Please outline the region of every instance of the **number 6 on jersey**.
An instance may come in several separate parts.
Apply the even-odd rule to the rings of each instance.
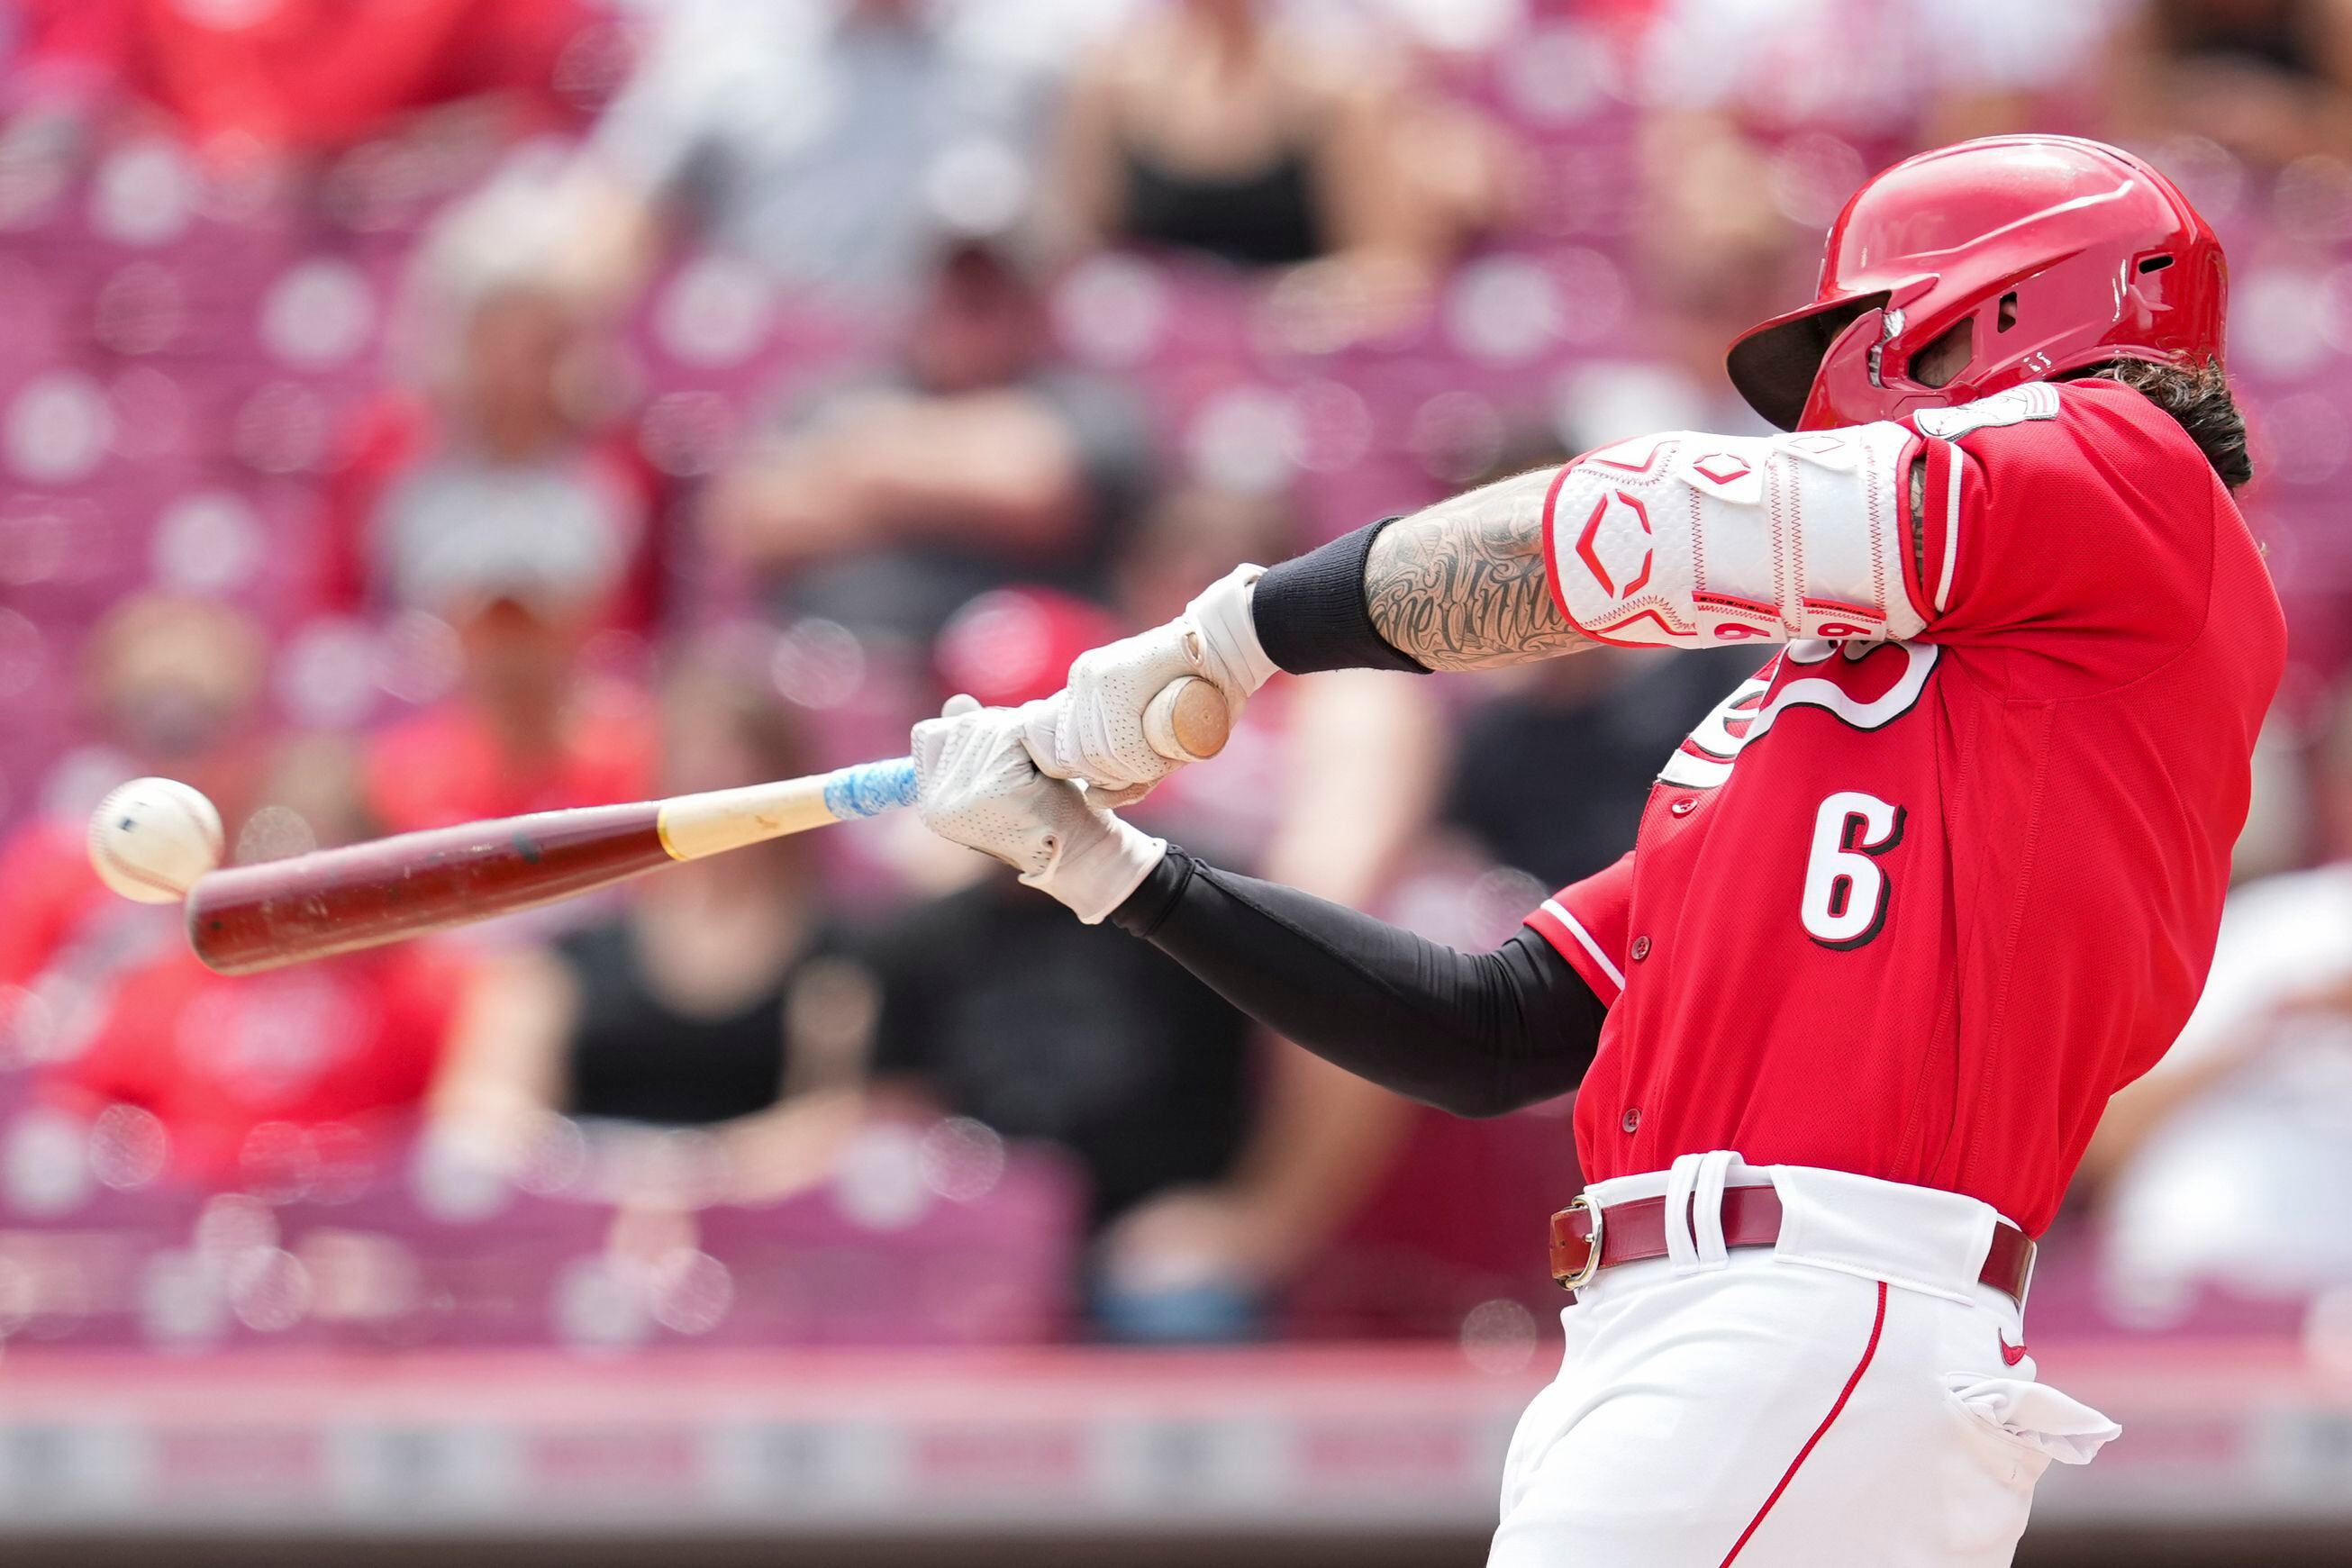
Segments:
[[[1868,943],[1883,928],[1891,899],[1892,887],[1877,859],[1901,842],[1905,816],[1902,808],[1859,791],[1841,791],[1825,799],[1816,816],[1801,902],[1801,921],[1814,941],[1832,949],[1850,949]]]

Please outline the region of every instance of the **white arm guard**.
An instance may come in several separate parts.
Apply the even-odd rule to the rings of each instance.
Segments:
[[[1548,565],[1559,608],[1580,631],[1597,641],[1619,644],[1702,647],[1745,640],[1908,640],[1924,630],[1925,620],[1906,584],[1906,455],[1921,439],[1891,422],[1770,437],[1725,437],[1682,431],[1642,437],[1591,453],[1561,469],[1548,497],[1543,520]]]

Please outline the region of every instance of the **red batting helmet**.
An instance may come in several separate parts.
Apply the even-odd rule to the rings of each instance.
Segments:
[[[2227,268],[2218,239],[2171,182],[2138,158],[2105,143],[2066,136],[2016,135],[1978,139],[1904,160],[1864,184],[1831,227],[1816,301],[1750,329],[1730,348],[1729,378],[1750,404],[1780,429],[1818,429],[1898,417],[1913,408],[1962,403],[2014,385],[2123,358],[2199,365],[2222,352]]]

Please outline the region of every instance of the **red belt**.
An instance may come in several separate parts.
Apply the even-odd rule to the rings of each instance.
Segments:
[[[1600,1209],[1581,1196],[1550,1219],[1550,1260],[1556,1281],[1571,1291],[1584,1285],[1602,1268],[1669,1256],[1664,1223],[1666,1199],[1662,1196],[1622,1201]],[[1721,1201],[1722,1229],[1727,1249],[1773,1246],[1780,1236],[1783,1209],[1775,1187],[1764,1186],[1726,1187]],[[2001,1220],[1996,1224],[1991,1244],[1977,1279],[2022,1304],[2032,1273],[2036,1244],[2016,1227]]]

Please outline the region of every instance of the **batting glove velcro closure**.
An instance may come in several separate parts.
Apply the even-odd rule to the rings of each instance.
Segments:
[[[1121,905],[1147,878],[1167,852],[1166,841],[1139,830],[1109,811],[1095,811],[1088,830],[1057,841],[1047,867],[1041,873],[1023,874],[1019,880],[1066,904],[1087,925],[1098,925]]]
[[[1260,641],[1252,612],[1252,595],[1265,568],[1244,564],[1210,585],[1189,604],[1184,614],[1200,638],[1199,672],[1216,685],[1236,708],[1278,671]]]

